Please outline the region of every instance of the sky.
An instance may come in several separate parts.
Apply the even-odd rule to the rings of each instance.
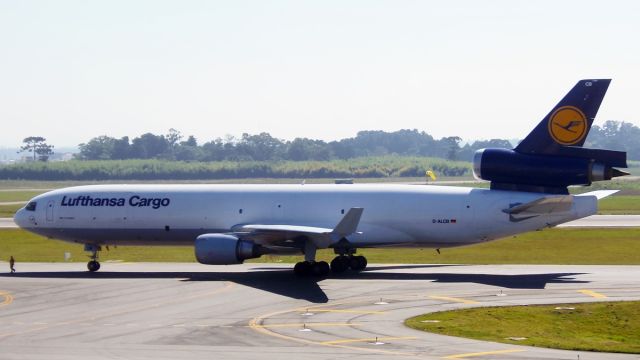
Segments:
[[[58,1],[0,0],[0,147],[18,147],[26,136],[42,136],[57,147],[75,146],[99,135],[136,137],[144,133],[166,134],[171,127],[197,138],[200,143],[231,135],[266,132],[284,140],[299,137],[332,140],[355,136],[359,130],[419,129],[437,137],[460,136],[464,139],[523,138],[580,78],[613,78],[595,124],[611,119],[640,125],[640,116],[635,108],[640,86],[640,1],[378,1],[374,0],[270,1],[116,1]]]

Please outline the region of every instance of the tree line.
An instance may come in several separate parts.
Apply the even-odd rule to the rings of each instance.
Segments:
[[[475,142],[460,147],[461,137],[447,137],[436,139],[423,131],[413,130],[401,130],[393,132],[375,131],[359,131],[355,137],[329,142],[321,140],[305,138],[297,138],[293,140],[284,140],[276,138],[265,132],[258,134],[243,134],[240,138],[229,136],[200,144],[194,136],[184,137],[178,130],[170,129],[168,133],[160,135],[147,133],[130,140],[129,137],[116,138],[107,136],[99,136],[79,145],[80,151],[76,158],[83,160],[106,160],[153,159],[189,161],[324,161],[364,157],[394,155],[407,156],[418,156],[442,158],[449,160],[470,160],[474,151],[482,147],[511,147],[510,141],[499,139]]]
[[[149,133],[131,139],[127,137],[117,138],[106,136],[95,137],[79,146],[80,151],[76,158],[84,160],[156,159],[186,161],[319,161],[388,155],[433,157],[454,160],[471,161],[474,151],[486,147],[509,148],[513,146],[507,139],[496,139],[477,141],[461,146],[461,138],[454,136],[437,139],[423,131],[405,129],[393,132],[377,131],[371,130],[358,132],[355,137],[329,142],[321,140],[305,138],[297,138],[293,140],[284,140],[276,138],[265,132],[258,134],[244,134],[240,137],[228,136],[200,144],[192,134],[185,138],[178,130],[170,129],[168,133],[160,135]],[[603,126],[592,126],[586,146],[591,147],[627,151],[629,159],[640,159],[640,128],[629,123],[608,120]]]

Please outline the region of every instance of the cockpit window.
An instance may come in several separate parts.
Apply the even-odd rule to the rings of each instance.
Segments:
[[[25,206],[25,210],[30,211],[34,211],[36,210],[37,202],[33,201],[31,202],[30,202]]]

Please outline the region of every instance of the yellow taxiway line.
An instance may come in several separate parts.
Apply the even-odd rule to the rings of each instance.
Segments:
[[[472,300],[465,299],[452,297],[438,296],[430,296],[428,297],[434,299],[438,300],[442,300],[460,303],[469,304],[478,304],[479,302]]]
[[[582,293],[582,294],[596,298],[602,299],[607,298],[607,296],[591,290],[582,289],[584,290],[578,290],[578,292]]]
[[[311,345],[317,345],[331,347],[336,347],[346,349],[373,353],[394,355],[415,356],[415,353],[409,353],[390,350],[367,348],[357,346],[353,346],[345,344],[336,344],[319,342],[299,337],[290,336],[273,331],[263,325],[262,322],[266,319],[278,315],[289,313],[305,311],[310,312],[332,311],[337,312],[339,311],[322,308],[325,307],[348,304],[356,301],[344,301],[307,308],[298,307],[291,309],[277,311],[257,316],[249,321],[248,326],[255,331],[262,334],[283,340],[301,343]],[[354,310],[341,310],[338,312],[357,312]],[[378,314],[383,312],[369,312],[367,313]]]
[[[465,358],[482,356],[489,355],[496,355],[513,353],[518,352],[523,352],[527,350],[521,349],[507,349],[505,350],[501,350],[481,352],[457,354],[444,357],[444,359],[458,359]]]
[[[371,338],[349,339],[345,339],[329,341],[320,342],[320,344],[327,345],[333,345],[349,343],[363,342],[372,343],[378,341],[404,340],[414,340],[418,337],[409,336],[407,337],[385,337]]]
[[[315,327],[325,327],[348,326],[359,326],[362,324],[356,323],[315,323],[312,322],[308,323],[295,323],[273,324],[267,324],[248,326],[254,328],[285,328],[289,327],[298,328],[306,327],[310,328]]]
[[[314,312],[323,312],[342,313],[363,314],[383,314],[386,312],[382,311],[372,311],[356,310],[352,310],[330,309],[326,309],[308,308],[310,309],[305,309],[305,311]]]
[[[0,301],[0,307],[8,305],[12,303],[14,298],[13,297],[10,293],[6,292],[0,291],[0,296],[4,297],[4,299],[1,303]]]
[[[234,287],[234,283],[226,282],[223,287],[204,293],[199,293],[180,298],[181,297],[173,297],[166,301],[162,301],[155,303],[148,304],[146,303],[139,306],[133,306],[129,305],[113,309],[108,312],[96,315],[86,317],[64,323],[52,324],[39,324],[39,326],[33,328],[12,332],[0,333],[0,339],[10,336],[20,335],[40,331],[55,326],[74,324],[83,324],[90,321],[94,321],[98,319],[105,319],[117,315],[121,315],[143,310],[153,308],[175,304],[183,301],[187,299],[192,299],[200,297],[208,296],[226,291]]]

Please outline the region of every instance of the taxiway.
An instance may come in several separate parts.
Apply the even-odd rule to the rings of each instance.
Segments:
[[[424,333],[403,326],[404,319],[423,313],[475,306],[492,306],[624,300],[640,300],[640,266],[562,266],[488,265],[484,266],[442,265],[370,265],[366,272],[325,279],[297,278],[288,265],[252,264],[229,266],[205,266],[198,264],[180,264],[104,262],[99,273],[87,273],[82,263],[18,263],[16,274],[0,273],[0,347],[3,359],[171,359],[180,358],[203,359],[219,358],[230,359],[351,359],[355,357],[385,359],[409,358],[414,359],[470,358],[485,359],[578,359],[633,359],[638,355],[608,354],[556,350],[486,342]]]

